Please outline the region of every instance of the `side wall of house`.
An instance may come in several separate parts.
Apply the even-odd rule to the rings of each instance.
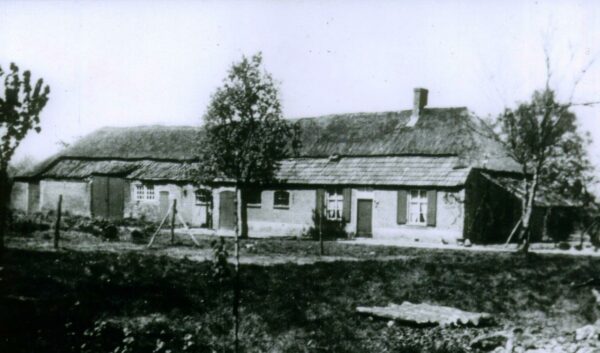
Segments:
[[[262,202],[260,207],[248,207],[248,230],[249,236],[255,237],[278,236],[301,236],[312,224],[312,213],[316,203],[316,193],[314,189],[288,189],[289,195],[289,208],[274,207],[274,189],[262,190],[261,196]]]
[[[397,223],[398,189],[383,189],[351,188],[351,217],[345,228],[347,232],[353,234],[357,233],[357,212],[358,200],[372,200],[372,229],[373,237],[377,239],[399,239],[412,241],[435,242],[445,241],[454,242],[463,236],[464,212],[464,190],[437,190],[436,195],[436,226],[417,226]],[[274,207],[274,189],[266,189],[261,192],[261,207],[248,206],[248,225],[250,237],[277,236],[300,236],[313,225],[312,215],[316,205],[316,189],[302,188],[288,188],[290,199],[288,208],[280,208]],[[215,229],[219,224],[219,194],[223,191],[235,191],[230,186],[213,189],[214,207],[214,219]]]
[[[62,208],[64,212],[72,215],[91,216],[90,205],[90,182],[87,180],[40,180],[40,211],[45,212],[56,210],[59,195],[63,195],[63,199]]]
[[[137,199],[136,190],[137,185],[142,185],[141,181],[134,180],[129,182],[129,190],[126,194],[125,198],[124,217],[138,218],[150,221],[159,222],[165,217],[165,211],[161,205],[161,193],[168,193],[168,207],[172,207],[173,200],[177,199],[177,210],[188,226],[197,227],[202,226],[206,221],[206,207],[196,205],[195,193],[196,187],[191,184],[157,183],[145,183],[145,184],[154,186],[154,199]],[[178,225],[180,220],[177,220]]]
[[[359,199],[372,200],[372,230],[374,239],[388,239],[427,242],[438,242],[443,241],[454,242],[463,236],[464,210],[464,190],[449,191],[445,190],[436,190],[436,226],[426,226],[403,224],[397,224],[398,200],[398,189],[374,189],[352,188],[351,218],[345,229],[350,233],[357,233],[357,207]]]

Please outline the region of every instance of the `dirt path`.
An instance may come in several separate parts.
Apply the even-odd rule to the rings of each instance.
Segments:
[[[121,253],[134,252],[146,255],[163,256],[200,262],[212,260],[212,250],[207,248],[197,248],[186,246],[170,246],[160,245],[150,249],[143,244],[137,244],[125,242],[102,242],[98,241],[79,243],[64,241],[60,250],[87,252]],[[374,261],[403,261],[413,258],[412,256],[396,255],[392,256],[362,257],[323,255],[325,256],[270,254],[272,255],[258,254],[240,254],[240,264],[267,266],[277,265],[290,263],[298,265],[309,265],[321,262],[329,263],[338,261],[347,262]],[[52,242],[31,238],[14,238],[8,237],[6,244],[8,248],[43,251],[55,251],[52,246]],[[231,256],[227,259],[230,263],[234,263],[235,257]]]
[[[480,252],[507,252],[511,253],[517,251],[517,244],[510,244],[507,246],[499,244],[487,245],[472,245],[468,247],[463,245],[407,241],[403,240],[377,239],[367,239],[360,238],[352,240],[339,240],[337,243],[361,246],[383,246],[390,247],[413,248],[430,249],[453,250],[471,251]],[[580,242],[572,242],[569,249],[558,249],[554,243],[533,243],[530,247],[530,252],[540,254],[550,254],[576,256],[589,256],[600,257],[600,251],[596,250],[592,245],[588,243],[578,251],[577,246]]]

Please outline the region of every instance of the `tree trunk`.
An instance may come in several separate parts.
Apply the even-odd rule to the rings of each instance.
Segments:
[[[234,326],[234,352],[239,353],[239,334],[240,318],[239,311],[241,291],[240,290],[240,273],[239,275],[240,267],[239,258],[241,225],[241,219],[242,209],[244,208],[242,205],[242,191],[240,187],[236,185],[236,209],[235,232],[235,242],[234,253],[235,257],[234,270],[235,270],[233,287],[234,286],[233,306]]]
[[[57,250],[59,249],[60,231],[60,227],[62,212],[62,201],[63,197],[61,193],[59,196],[57,204],[56,217],[54,228],[54,249]]]
[[[0,171],[0,260],[4,251],[4,240],[7,224],[8,214],[9,210],[10,190],[11,189],[8,174],[6,168],[1,168]]]
[[[240,231],[240,237],[244,239],[248,237],[248,223],[247,208],[248,210],[247,203],[247,188],[241,188],[239,194],[239,202],[241,207],[238,208],[240,225],[239,223]]]
[[[523,209],[521,221],[521,229],[519,235],[519,239],[523,242],[520,249],[523,253],[527,254],[529,249],[531,235],[530,222],[533,211],[534,205],[535,196],[537,191],[539,172],[537,168],[534,172],[532,181],[525,198],[523,202]]]

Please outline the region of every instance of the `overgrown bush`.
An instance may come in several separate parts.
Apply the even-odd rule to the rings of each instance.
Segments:
[[[158,227],[153,224],[146,224],[145,226],[135,229],[131,231],[131,240],[135,243],[146,243],[155,232],[156,232],[157,228]]]
[[[51,229],[51,224],[47,221],[41,219],[38,214],[28,215],[22,212],[14,211],[9,214],[9,219],[8,226],[9,230],[19,235],[29,235],[36,231],[45,231]]]
[[[305,233],[303,236],[314,240],[318,240],[321,233],[323,240],[344,239],[348,239],[348,234],[345,229],[346,222],[342,221],[332,220],[327,219],[326,217],[315,210],[313,210],[312,218],[313,224]]]
[[[119,239],[119,228],[115,225],[111,223],[106,223],[102,229],[102,232],[101,237],[106,240],[114,241]]]
[[[230,277],[231,271],[228,262],[228,258],[229,254],[226,248],[226,244],[223,237],[219,237],[218,240],[214,240],[211,244],[212,250],[213,255],[211,263],[211,273],[213,280],[220,284],[226,283]]]

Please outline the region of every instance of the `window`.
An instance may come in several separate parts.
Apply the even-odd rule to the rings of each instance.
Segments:
[[[280,190],[278,190],[274,192],[274,208],[289,208],[290,200],[290,195],[288,191]]]
[[[200,189],[195,191],[195,204],[198,205],[205,205],[210,203],[212,199],[212,195],[210,190],[202,189]]]
[[[343,194],[341,189],[332,190],[327,192],[326,207],[326,215],[327,219],[332,220],[342,220],[343,210]]]
[[[425,225],[427,222],[427,209],[428,205],[427,192],[424,190],[411,190],[408,199],[408,224]]]
[[[261,198],[261,194],[262,194],[261,190],[255,189],[248,189],[246,193],[246,201],[248,206],[253,207],[261,207],[262,200]]]
[[[154,200],[155,198],[154,186],[152,185],[148,185],[138,184],[136,185],[135,194],[136,200]]]
[[[138,185],[136,185],[136,200],[143,200],[145,197],[145,193],[144,186],[140,184]]]
[[[154,185],[147,185],[146,187],[145,185],[146,191],[146,199],[151,200],[155,199]]]

